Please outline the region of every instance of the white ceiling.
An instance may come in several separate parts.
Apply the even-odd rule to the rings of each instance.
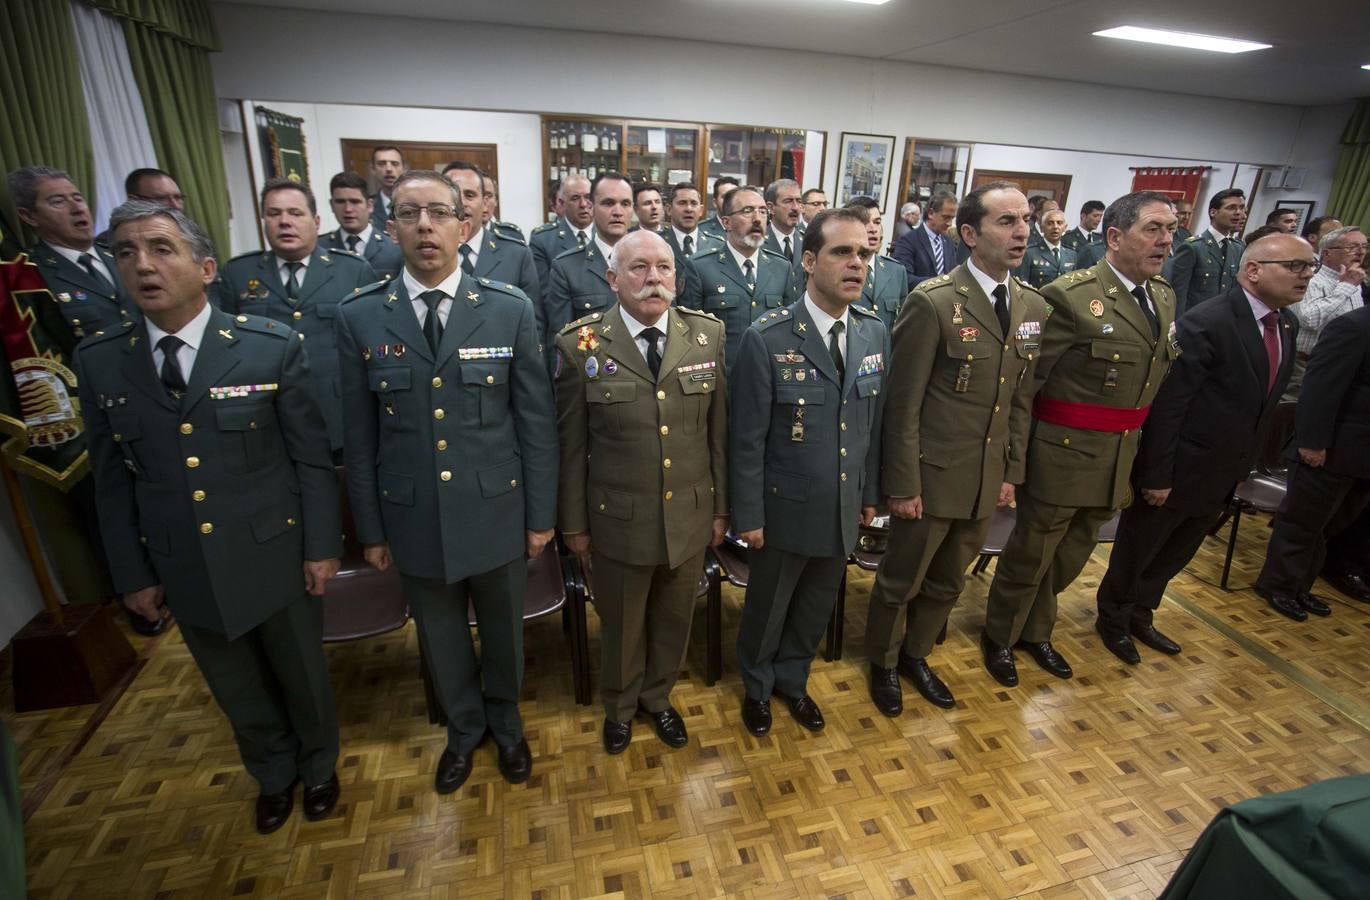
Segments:
[[[373,15],[380,13],[406,17],[662,37],[833,53],[875,59],[915,62],[1182,93],[1300,105],[1323,105],[1370,95],[1370,72],[1359,67],[1370,62],[1370,1],[1340,0],[1316,3],[1269,0],[1155,0],[1132,9],[1108,0],[896,0],[879,7],[835,0],[387,0],[382,4],[349,0],[237,0],[251,4]],[[1241,38],[1273,44],[1273,48],[1234,56],[1092,37],[1092,32],[1123,23]]]

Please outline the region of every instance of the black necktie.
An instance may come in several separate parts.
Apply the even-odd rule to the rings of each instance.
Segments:
[[[579,249],[584,249],[587,243],[585,235],[583,231],[577,231],[576,235]]]
[[[1059,248],[1053,247],[1051,250],[1054,260],[1058,266],[1060,262]]]
[[[186,343],[174,335],[165,335],[157,342],[157,349],[163,353],[163,361],[159,371],[160,379],[169,396],[179,401],[184,394],[187,386],[179,365],[176,352]]]
[[[1131,292],[1136,299],[1139,306],[1144,316],[1147,320],[1152,330],[1153,338],[1159,338],[1159,324],[1148,300],[1144,287],[1141,285],[1136,285]]]
[[[647,341],[646,361],[654,379],[658,377],[661,364],[661,358],[658,348],[658,341],[662,334],[660,330],[654,327],[647,327],[640,332],[640,336]]]
[[[693,253],[693,237],[690,235],[686,235],[684,239],[683,250],[683,255],[687,258],[691,257]]]
[[[438,347],[442,334],[442,325],[438,311],[439,305],[446,295],[440,290],[430,290],[420,294],[420,299],[426,304],[428,312],[424,320],[423,332],[431,350],[436,355]]]
[[[297,283],[297,275],[303,264],[297,262],[289,262],[286,264],[287,274],[285,286],[287,299],[291,301],[298,301],[299,297],[299,287]]]
[[[468,244],[463,244],[459,249],[461,257],[461,267],[463,272],[468,275],[474,275],[474,267],[470,259],[471,249]]]
[[[995,298],[994,307],[1003,335],[1007,338],[1010,326],[1010,317],[1007,302],[1007,285],[1000,284],[995,287],[993,293]]]
[[[792,258],[792,246],[791,237],[785,236],[783,248],[784,254],[787,258]]]
[[[752,260],[748,259],[744,261],[743,274],[749,296],[753,294],[755,287],[754,268]]]
[[[349,250],[354,253],[358,253],[358,247],[360,243],[360,236],[353,234],[348,236],[346,240]]]
[[[105,276],[95,267],[93,254],[88,253],[84,253],[79,256],[79,261],[82,266],[95,282],[101,286],[102,291],[113,294],[113,286]]]
[[[832,323],[829,333],[829,350],[838,375],[839,383],[845,379],[845,367],[842,353],[841,340],[845,325],[840,321]]]

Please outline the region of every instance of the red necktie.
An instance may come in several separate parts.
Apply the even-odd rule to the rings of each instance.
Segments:
[[[1277,377],[1280,360],[1279,313],[1273,310],[1262,317],[1264,343],[1267,356],[1269,376],[1268,380],[1267,393],[1273,390]]]

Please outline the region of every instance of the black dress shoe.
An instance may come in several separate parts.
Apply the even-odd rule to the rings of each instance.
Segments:
[[[154,621],[148,619],[138,612],[125,608],[131,628],[139,635],[149,637],[156,636],[164,633],[169,627],[170,619],[162,618]]]
[[[1302,609],[1312,614],[1322,617],[1326,617],[1331,615],[1332,611],[1331,607],[1325,601],[1325,599],[1309,593],[1305,593],[1298,596],[1298,602]]]
[[[1011,687],[1018,685],[1018,678],[1013,654],[1011,649],[997,645],[988,637],[987,633],[981,633],[981,646],[984,663],[987,670],[996,681],[1005,686]]]
[[[1370,585],[1363,576],[1350,574],[1348,575],[1323,575],[1324,579],[1342,593],[1354,599],[1364,602],[1370,602]]]
[[[611,755],[616,755],[624,752],[631,742],[632,732],[632,724],[631,720],[624,722],[615,722],[606,718],[603,725],[602,736],[604,749]]]
[[[893,668],[883,668],[872,662],[870,666],[869,686],[871,699],[880,712],[889,717],[895,717],[901,714],[903,709],[902,692],[897,670]]]
[[[316,821],[327,817],[335,807],[340,795],[340,784],[335,771],[326,782],[313,786],[305,786],[302,793],[302,807],[306,818],[311,821]]]
[[[1296,598],[1285,594],[1270,593],[1266,598],[1270,606],[1276,611],[1297,622],[1302,622],[1307,619],[1308,614]]]
[[[287,822],[293,809],[293,801],[294,783],[282,792],[270,794],[263,793],[258,796],[255,808],[255,828],[261,834],[266,835],[275,832]]]
[[[511,784],[519,784],[527,781],[531,775],[532,765],[531,751],[526,739],[521,738],[517,743],[507,746],[496,741],[498,757],[498,769],[506,781]]]
[[[772,717],[769,700],[760,700],[745,696],[742,706],[742,717],[745,726],[750,733],[756,736],[763,736],[769,733],[772,723]]]
[[[944,683],[929,666],[925,659],[907,657],[901,654],[898,663],[898,671],[908,678],[924,698],[934,705],[944,709],[952,709],[955,705],[954,697]]]
[[[1096,620],[1095,628],[1099,635],[1104,648],[1128,665],[1138,665],[1142,659],[1129,635],[1111,631],[1106,629]]]
[[[1178,655],[1182,648],[1176,643],[1150,624],[1143,626],[1133,624],[1130,628],[1131,636],[1150,648],[1169,655]]]
[[[1029,642],[1020,640],[1017,645],[1028,652],[1041,668],[1056,677],[1069,680],[1073,675],[1073,670],[1069,664],[1055,649],[1049,641],[1035,642]]]
[[[812,732],[818,732],[823,730],[825,726],[825,721],[820,709],[808,694],[802,694],[796,697],[791,697],[780,695],[785,701],[793,718],[806,729]]]
[[[663,743],[672,748],[677,749],[684,747],[688,742],[688,735],[682,718],[673,707],[668,706],[666,709],[658,712],[644,711],[651,720],[658,739]]]
[[[436,792],[443,795],[452,793],[462,786],[470,775],[472,767],[472,758],[470,753],[459,754],[449,749],[445,749],[439,761],[435,778],[435,788]]]

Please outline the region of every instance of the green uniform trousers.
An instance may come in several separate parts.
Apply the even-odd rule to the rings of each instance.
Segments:
[[[987,600],[986,631],[990,640],[1001,646],[1011,647],[1018,641],[1041,642],[1050,640],[1057,613],[1057,595],[1079,576],[1097,542],[1099,529],[1113,517],[1115,510],[1104,507],[1067,507],[1044,503],[1023,490],[1018,494],[1015,526],[998,561]]]
[[[870,599],[866,637],[866,653],[871,662],[884,668],[896,667],[901,647],[903,655],[917,659],[927,658],[963,588],[967,566],[980,553],[993,516],[976,519],[952,519],[925,515],[920,519],[891,518],[887,549],[879,566]]]
[[[804,696],[811,663],[831,616],[847,562],[847,557],[808,557],[765,546],[748,552],[750,571],[738,637],[738,659],[747,697],[766,701],[776,692],[789,697]]]
[[[229,640],[217,632],[181,623],[180,631],[208,686],[230,722],[247,771],[260,783],[263,794],[283,792],[298,780],[309,786],[326,783],[334,772],[339,751],[339,731],[326,658],[323,649],[323,611],[320,599],[302,593],[300,599],[292,602],[237,639]]]
[[[499,744],[510,747],[524,738],[518,705],[524,666],[523,643],[523,604],[527,578],[527,562],[521,557],[494,569],[451,584],[438,579],[403,577],[405,596],[418,627],[419,638],[436,693],[448,721],[448,749],[460,754],[470,754],[488,730]],[[469,621],[468,606],[474,608],[482,653],[477,657]]]
[[[592,552],[594,604],[601,621],[602,658],[600,692],[607,720],[618,722],[630,721],[639,706],[649,712],[661,712],[670,706],[669,696],[685,660],[704,554],[703,550],[674,568],[664,565],[632,565]]]

